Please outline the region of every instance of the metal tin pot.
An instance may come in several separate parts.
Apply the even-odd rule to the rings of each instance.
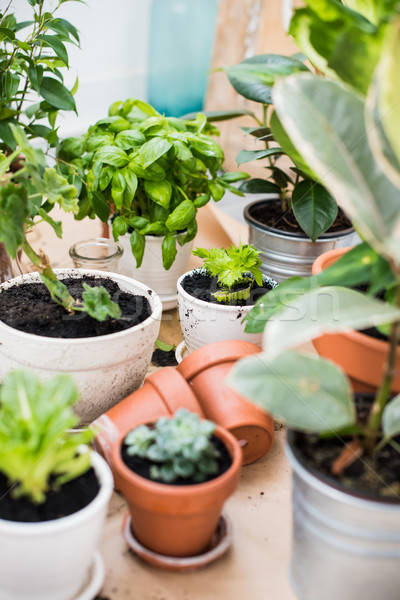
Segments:
[[[358,235],[352,227],[339,233],[325,233],[313,243],[306,235],[284,232],[277,229],[268,227],[253,216],[254,210],[265,204],[265,210],[268,211],[268,203],[275,200],[271,198],[256,201],[247,205],[244,211],[244,217],[249,227],[249,243],[256,247],[260,252],[260,257],[262,261],[261,271],[275,280],[279,283],[287,278],[294,276],[306,276],[311,275],[313,263],[319,255],[331,249],[355,245],[359,242]]]
[[[292,436],[289,432],[287,453],[293,468],[293,535],[290,574],[292,586],[300,600],[374,600],[380,598],[387,600],[398,600],[400,585],[400,503],[387,502],[365,499],[339,489],[314,475],[300,460]]]

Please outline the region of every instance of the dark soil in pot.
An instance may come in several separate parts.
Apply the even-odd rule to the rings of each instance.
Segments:
[[[153,352],[151,363],[155,366],[159,367],[172,366],[177,366],[178,363],[176,359],[175,350],[165,351],[158,348]]]
[[[209,481],[221,475],[228,470],[232,463],[231,458],[224,444],[217,436],[213,435],[211,439],[212,439],[213,444],[220,453],[218,460],[219,469],[217,473],[209,476],[202,482],[195,481],[189,478],[185,479],[180,478],[173,482],[172,485],[195,485]],[[145,478],[151,481],[162,483],[166,483],[164,481],[150,478],[150,468],[154,463],[148,459],[137,456],[129,456],[126,451],[126,446],[122,446],[121,451],[121,457],[124,462],[132,471]]]
[[[40,504],[34,504],[25,498],[13,498],[11,489],[6,477],[0,473],[0,519],[22,522],[40,522],[58,519],[76,512],[82,509],[90,503],[98,494],[100,487],[97,477],[93,468],[90,468],[87,472],[74,480],[66,483],[63,486],[52,489],[47,493],[45,502]]]
[[[281,203],[279,199],[272,199],[267,202],[252,207],[250,211],[250,216],[269,228],[278,230],[283,232],[287,232],[299,235],[303,237],[307,237],[296,221],[293,213],[290,209],[282,213]],[[337,217],[333,224],[325,233],[331,233],[342,232],[352,228],[352,224],[339,207]]]
[[[151,315],[151,307],[146,297],[123,292],[115,282],[107,278],[97,278],[87,276],[83,278],[67,278],[62,280],[73,297],[81,299],[83,290],[83,281],[91,286],[104,286],[109,293],[113,301],[118,303],[122,311],[122,317],[118,320],[108,318],[104,321],[100,322],[81,312],[69,315],[63,307],[54,302],[43,283],[28,283],[7,288],[0,292],[0,320],[9,326],[24,332],[54,338],[85,338],[106,335],[127,329],[140,323]]]
[[[205,272],[196,272],[196,271],[186,275],[181,282],[182,287],[187,293],[196,298],[203,301],[220,305],[225,305],[217,300],[211,295],[218,290],[217,283],[217,278],[209,275]],[[262,287],[255,284],[253,289],[250,294],[249,298],[245,301],[241,300],[229,305],[240,306],[244,306],[253,305],[262,296],[271,290],[273,286],[269,284],[264,284]],[[239,290],[241,286],[239,285],[232,288],[234,290]]]
[[[332,476],[331,467],[335,460],[341,453],[345,443],[349,443],[352,438],[345,436],[338,436],[328,439],[323,439],[315,434],[308,434],[290,431],[288,435],[288,441],[296,457],[313,475],[336,488],[367,499],[399,503],[400,497],[400,453],[388,443],[372,457],[363,455],[347,468],[341,476]],[[366,420],[372,401],[372,395],[358,395],[356,399],[356,405],[360,420]],[[400,435],[393,439],[400,445]]]

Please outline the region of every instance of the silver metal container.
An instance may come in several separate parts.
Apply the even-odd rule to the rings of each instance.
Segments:
[[[335,488],[313,474],[300,462],[289,434],[288,456],[293,468],[293,535],[290,574],[293,589],[301,600],[400,600],[400,503],[382,502],[360,498]]]
[[[278,283],[292,276],[306,276],[311,275],[313,263],[319,255],[335,248],[352,246],[360,242],[359,238],[353,227],[338,233],[325,233],[314,243],[305,235],[283,232],[277,229],[268,227],[256,219],[253,215],[254,209],[264,205],[268,212],[268,203],[274,199],[263,199],[251,203],[244,209],[244,217],[249,227],[249,243],[259,250],[262,262],[261,271],[278,282]]]

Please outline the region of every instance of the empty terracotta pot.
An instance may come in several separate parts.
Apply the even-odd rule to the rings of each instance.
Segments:
[[[267,414],[226,385],[225,380],[230,370],[236,361],[245,356],[260,352],[260,348],[252,343],[238,340],[211,343],[192,352],[178,365],[177,369],[190,384],[204,413],[207,418],[228,430],[239,440],[243,453],[243,464],[249,464],[260,458],[269,451],[273,443],[274,437],[273,418]]]
[[[173,367],[166,367],[146,377],[142,387],[128,396],[94,421],[91,426],[95,431],[97,449],[110,464],[112,447],[120,436],[125,434],[136,426],[153,421],[159,417],[173,414],[178,408],[183,407],[204,417],[203,412],[191,388],[183,377]]]
[[[334,334],[325,334],[313,340],[313,344],[320,355],[331,360],[340,366],[350,378],[355,392],[375,392],[382,379],[382,374],[388,350],[388,344],[384,341],[373,338],[355,330]],[[323,254],[313,263],[313,274],[318,274],[339,259],[349,248],[333,249]],[[397,352],[396,371],[397,375],[394,379],[392,389],[396,393],[400,392],[400,350],[398,347]]]
[[[224,443],[232,460],[231,466],[221,475],[207,482],[191,485],[174,485],[155,482],[144,478],[129,469],[121,457],[121,446],[124,436],[122,435],[114,445],[112,453],[112,467],[118,488],[126,499],[130,511],[133,534],[142,545],[156,553],[168,556],[182,557],[199,555],[207,550],[217,526],[224,503],[235,490],[239,482],[242,454],[238,442],[231,434],[218,426],[214,432]]]

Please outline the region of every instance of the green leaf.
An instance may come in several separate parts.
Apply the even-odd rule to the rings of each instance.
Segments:
[[[172,265],[175,259],[177,253],[175,237],[169,232],[164,238],[162,245],[162,253],[163,265],[164,269],[168,270]]]
[[[206,205],[209,201],[210,199],[210,195],[208,194],[201,194],[194,199],[193,203],[194,205],[197,209],[202,207]]]
[[[263,346],[269,357],[274,357],[290,348],[296,347],[325,333],[332,333],[352,329],[362,329],[368,327],[392,322],[400,318],[400,309],[350,289],[338,286],[327,286],[306,293],[292,300],[279,314],[278,318],[269,320],[265,329]]]
[[[243,172],[225,172],[219,176],[219,180],[221,181],[221,180],[228,183],[234,183],[250,177],[251,176],[247,173]]]
[[[134,230],[130,237],[130,243],[133,255],[136,261],[136,267],[138,268],[141,266],[143,258],[145,247],[145,239],[144,235],[140,234],[138,231]]]
[[[312,170],[303,159],[301,155],[297,150],[282,125],[275,111],[274,111],[270,120],[270,124],[274,137],[276,141],[299,169],[309,177],[312,179],[316,179],[316,177]]]
[[[246,59],[240,63],[225,69],[231,84],[238,93],[248,99],[266,104],[271,104],[271,89],[277,78],[301,71],[308,71],[307,67],[301,62],[295,59],[286,56],[271,54],[263,54]]]
[[[214,201],[219,202],[217,201],[221,200],[225,193],[225,189],[222,185],[217,182],[213,181],[209,181],[208,183],[208,187],[210,191],[212,197]]]
[[[62,222],[53,220],[47,212],[43,209],[39,209],[39,214],[43,221],[47,222],[53,229],[55,232],[58,238],[62,239]]]
[[[117,169],[114,173],[112,178],[111,187],[111,195],[117,210],[120,210],[122,207],[124,197],[124,193],[126,185],[124,176],[121,170]]]
[[[115,167],[123,167],[127,165],[129,159],[125,151],[115,146],[107,145],[100,147],[97,151],[95,155],[95,160],[99,162],[111,165]]]
[[[169,216],[165,224],[171,232],[176,232],[185,229],[189,222],[195,218],[196,214],[196,209],[193,203],[189,200],[185,200],[177,206]]]
[[[12,182],[0,187],[0,242],[5,243],[7,251],[11,258],[15,258],[19,247],[24,242],[25,238],[24,227],[26,219],[29,213],[28,208],[28,197],[26,188],[22,184],[15,186]]]
[[[69,161],[80,157],[84,154],[85,150],[85,140],[81,137],[70,137],[61,141],[57,149],[57,155],[64,160]]]
[[[168,208],[170,203],[172,192],[172,187],[170,182],[167,178],[162,181],[158,181],[144,180],[144,189],[147,196],[154,202],[165,208]]]
[[[75,186],[71,185],[66,178],[56,172],[56,170],[52,168],[46,168],[43,177],[43,188],[42,192],[52,204],[57,203],[66,211],[76,213],[78,212],[78,204],[77,191]]]
[[[246,150],[241,150],[236,157],[236,159],[238,166],[244,163],[255,160],[259,160],[266,157],[271,156],[278,156],[284,154],[283,150],[277,147],[275,148],[270,148],[263,150],[254,151]]]
[[[72,95],[66,87],[58,80],[48,77],[43,77],[40,88],[40,95],[51,105],[58,109],[65,110],[72,110],[76,111],[75,101]]]
[[[7,71],[5,75],[5,94],[7,99],[11,99],[14,97],[18,90],[20,79],[19,75],[11,72]]]
[[[115,217],[112,222],[112,231],[114,240],[116,241],[120,238],[119,237],[124,235],[128,232],[129,226],[127,222],[121,217]]]
[[[382,419],[382,430],[385,438],[389,439],[396,436],[400,433],[400,395],[397,395],[387,404],[383,412]]]
[[[141,146],[145,143],[146,139],[142,132],[135,130],[124,130],[117,134],[115,138],[115,144],[124,150],[129,150],[136,147]]]
[[[40,35],[34,43],[41,46],[41,43],[52,48],[59,59],[68,67],[68,54],[64,44],[57,35]]]
[[[243,192],[243,193],[258,194],[258,193],[279,194],[282,189],[276,184],[266,180],[257,178],[254,178],[244,182],[239,186],[239,190]]]
[[[326,189],[321,185],[309,180],[301,182],[295,186],[292,192],[292,208],[297,221],[302,229],[313,242],[332,225],[336,218],[338,210],[337,203]]]
[[[362,99],[348,87],[339,83],[311,76],[295,76],[277,82],[273,95],[278,116],[297,148],[301,148],[302,153],[324,185],[351,219],[360,235],[381,253],[387,256],[396,256],[396,260],[400,260],[400,247],[398,243],[396,231],[400,224],[400,200],[398,191],[387,178],[376,163],[366,140],[366,130],[364,120],[364,105]]]
[[[124,167],[121,171],[121,173],[125,181],[124,200],[124,204],[128,207],[130,207],[136,193],[137,188],[138,184],[138,178],[128,167]]]
[[[83,309],[93,318],[99,321],[104,321],[108,316],[112,319],[120,319],[122,312],[118,304],[112,301],[108,292],[103,286],[97,287],[91,287],[84,282],[83,286],[85,290],[82,295],[83,303]]]
[[[169,351],[175,350],[176,346],[167,344],[158,339],[157,339],[155,343],[156,347],[162,351],[167,352],[171,352]]]
[[[140,149],[139,154],[142,166],[145,168],[149,167],[151,165],[168,151],[172,146],[171,142],[165,139],[161,138],[155,137],[144,144]]]
[[[111,213],[111,209],[106,200],[103,194],[97,191],[92,191],[90,195],[91,204],[93,207],[95,213],[103,223],[106,223]]]
[[[107,166],[103,166],[99,179],[99,188],[102,192],[103,191],[107,188],[111,181],[114,173],[115,172],[115,168],[110,165],[105,165]],[[93,165],[93,169],[94,167],[96,165]]]
[[[244,109],[220,111],[208,111],[194,112],[183,115],[180,119],[189,120],[195,120],[199,114],[204,114],[210,122],[215,122],[227,120],[238,117],[247,115],[254,116],[254,114],[252,111]]]
[[[329,361],[315,356],[290,352],[286,352],[273,361],[267,361],[265,354],[257,354],[238,361],[228,376],[227,383],[239,393],[271,414],[279,421],[293,429],[309,432],[333,432],[355,424],[356,418],[352,392],[348,379],[340,369]]]

